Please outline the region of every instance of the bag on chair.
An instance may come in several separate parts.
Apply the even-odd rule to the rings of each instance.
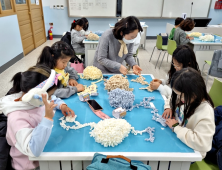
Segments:
[[[84,68],[84,64],[83,63],[78,61],[79,60],[75,60],[74,63],[71,63],[71,67],[72,67],[79,73],[83,73]]]
[[[151,167],[148,165],[143,164],[143,162],[139,161],[137,161],[131,160],[125,157],[120,155],[116,156],[114,156],[108,155],[108,156],[97,153],[95,153],[91,164],[85,169],[90,170],[151,170]]]

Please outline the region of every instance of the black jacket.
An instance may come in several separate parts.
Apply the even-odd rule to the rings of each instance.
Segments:
[[[212,149],[207,153],[206,158],[208,160],[209,160],[214,163],[218,165],[219,169],[222,170],[222,106],[217,106],[219,107],[215,108],[214,115],[215,113],[215,120],[216,130],[214,136],[213,135]]]

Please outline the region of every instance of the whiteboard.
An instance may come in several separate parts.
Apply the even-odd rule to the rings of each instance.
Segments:
[[[164,0],[163,10],[162,17],[166,17],[171,18],[181,17],[182,13],[187,13],[187,17],[190,17],[191,11],[191,4],[193,1],[192,13],[191,17],[208,17],[208,12],[210,7],[211,1],[212,0]]]
[[[122,0],[122,17],[133,16],[131,15],[138,17],[161,17],[162,11],[163,0]]]
[[[68,0],[68,4],[69,16],[72,17],[116,17],[116,12],[117,0]]]

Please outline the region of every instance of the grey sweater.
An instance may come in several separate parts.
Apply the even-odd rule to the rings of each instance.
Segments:
[[[74,29],[72,29],[71,34],[71,43],[76,53],[81,53],[85,54],[85,50],[84,45],[82,42],[85,38],[84,34],[83,37],[80,32],[81,31],[77,31]]]
[[[175,40],[177,44],[177,46],[180,45],[184,45],[190,42],[190,40],[186,38],[186,34],[184,30],[183,30],[179,27],[177,28],[176,29],[174,33],[174,37],[173,40]]]
[[[98,68],[103,72],[101,73],[120,73],[119,70],[121,65],[124,59],[132,68],[132,66],[137,65],[133,57],[133,50],[134,44],[132,43],[127,45],[128,53],[129,54],[124,55],[121,57],[118,56],[119,51],[121,46],[120,42],[115,38],[111,28],[103,33],[99,40],[99,44],[98,45],[95,53],[93,65]]]
[[[69,98],[69,97],[77,92],[77,88],[74,86],[70,86],[68,85],[65,87],[61,84],[56,90],[54,93],[55,96],[61,98]],[[80,77],[78,77],[78,72],[73,68],[72,68],[70,63],[69,62],[66,68],[65,67],[65,72],[68,73],[69,73],[69,79],[73,79],[76,80]]]

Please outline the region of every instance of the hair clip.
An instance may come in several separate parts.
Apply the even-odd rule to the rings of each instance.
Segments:
[[[74,19],[73,23],[77,22],[75,21]]]

